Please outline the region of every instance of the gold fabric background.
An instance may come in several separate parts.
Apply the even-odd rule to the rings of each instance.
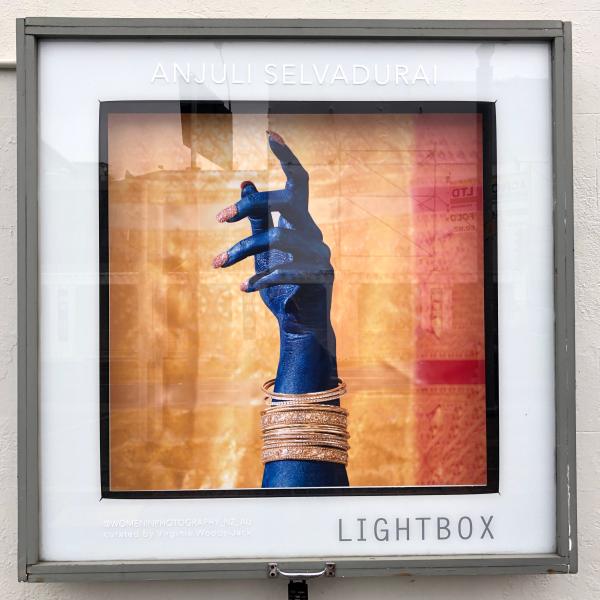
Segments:
[[[242,294],[238,285],[254,271],[251,259],[222,271],[211,269],[211,258],[250,233],[248,222],[217,224],[216,212],[239,199],[239,183],[249,178],[262,190],[283,188],[285,180],[278,162],[267,148],[266,128],[280,133],[310,173],[310,209],[331,249],[336,276],[332,318],[338,341],[339,371],[350,389],[342,404],[350,411],[351,450],[348,471],[351,485],[385,485],[484,484],[486,480],[485,425],[485,388],[483,384],[443,385],[418,381],[415,369],[416,359],[484,359],[481,194],[481,124],[477,115],[191,115],[134,113],[109,116],[110,390],[110,484],[112,490],[132,490],[260,487],[261,478],[259,413],[263,404],[259,384],[274,375],[278,358],[277,324],[257,294]],[[480,192],[471,205],[452,207],[452,195],[439,205],[452,186],[470,186]],[[475,230],[458,230],[449,214],[467,214]]]

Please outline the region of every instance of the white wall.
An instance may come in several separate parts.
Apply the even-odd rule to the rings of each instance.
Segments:
[[[416,578],[400,577],[316,581],[310,584],[311,597],[344,598],[455,599],[487,599],[524,598],[551,600],[600,598],[600,547],[598,543],[600,524],[600,403],[595,402],[600,392],[600,226],[598,178],[600,167],[600,0],[406,0],[402,3],[392,0],[333,2],[329,0],[295,0],[287,4],[266,0],[222,0],[213,3],[189,0],[104,0],[100,8],[97,2],[60,0],[2,0],[0,7],[0,63],[15,58],[14,18],[27,16],[182,17],[424,18],[473,19],[556,19],[574,22],[574,126],[575,176],[578,427],[580,574],[573,576],[548,576]],[[0,599],[63,600],[156,600],[168,597],[180,600],[208,598],[286,598],[285,581],[71,584],[24,584],[16,582],[16,395],[17,391],[16,270],[16,116],[14,71],[0,71],[0,560]]]

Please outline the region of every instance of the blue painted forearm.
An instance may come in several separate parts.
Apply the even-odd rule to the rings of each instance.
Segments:
[[[335,353],[335,338],[333,330],[330,326],[325,332],[291,333],[281,332],[280,359],[274,390],[284,393],[304,393],[334,388],[337,384],[337,367]],[[341,464],[316,461],[285,460],[265,464],[262,487],[313,487],[348,486],[348,480],[345,466]],[[334,401],[333,404],[339,404],[339,401]]]

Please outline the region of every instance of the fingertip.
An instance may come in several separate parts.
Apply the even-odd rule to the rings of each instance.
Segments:
[[[255,185],[252,181],[248,180],[244,180],[240,185],[241,193],[241,197],[244,198],[251,194],[255,193],[258,191]]]
[[[284,140],[282,136],[276,132],[272,130],[267,130],[267,133],[270,141],[273,141],[283,146],[285,146],[286,145]]]
[[[221,223],[226,222],[233,218],[237,215],[238,211],[237,207],[235,204],[225,208],[218,213],[216,217],[217,222]]]
[[[213,268],[215,269],[223,267],[227,261],[229,257],[228,253],[226,252],[222,252],[213,258],[212,263]]]
[[[249,282],[248,280],[244,281],[240,284],[240,290],[243,292],[248,292],[250,287]]]

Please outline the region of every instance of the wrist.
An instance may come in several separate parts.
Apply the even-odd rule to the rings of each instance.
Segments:
[[[337,363],[335,349],[335,336],[333,330],[330,326],[322,330],[287,331],[282,328],[280,332],[280,354],[275,385],[275,391],[286,393],[303,393],[331,389],[337,386]]]

